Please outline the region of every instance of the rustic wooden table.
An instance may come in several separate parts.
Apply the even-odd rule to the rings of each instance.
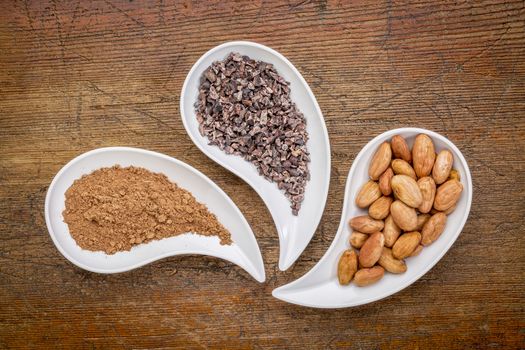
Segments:
[[[130,349],[273,348],[525,348],[525,251],[524,228],[525,204],[525,6],[523,1],[492,2],[463,1],[408,4],[388,1],[306,1],[192,2],[103,0],[99,1],[24,1],[1,1],[0,14],[0,348]],[[455,245],[435,267],[412,286],[384,300],[356,308],[336,310],[309,309],[284,303],[271,297],[271,290],[305,274],[326,251],[337,229],[347,172],[357,152],[373,137],[386,130],[403,126],[425,127],[444,134],[460,148],[468,160],[474,181],[474,198],[470,218]],[[187,137],[179,116],[179,95],[184,77],[198,56],[217,44],[234,39],[249,39],[278,49],[294,63],[311,86],[324,113],[332,148],[332,174],[326,211],[315,236],[296,264],[288,272],[278,272],[278,238],[268,211],[252,189],[203,155]],[[229,194],[254,228],[264,259],[268,280],[261,285],[235,266],[213,258],[191,257],[168,258],[131,272],[107,276],[86,272],[68,263],[55,248],[47,232],[43,216],[44,197],[52,177],[70,159],[93,148],[116,145],[135,146],[175,156],[205,173]]]

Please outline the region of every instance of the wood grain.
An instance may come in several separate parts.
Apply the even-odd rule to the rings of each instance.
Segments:
[[[414,348],[525,348],[525,247],[524,232],[525,204],[525,6],[523,1],[439,1],[435,2],[361,1],[195,1],[3,1],[0,7],[0,348],[128,349],[207,348],[249,349]],[[357,152],[374,136],[389,129],[404,126],[425,127],[446,135],[462,150],[470,166],[474,183],[474,199],[470,217],[456,244],[432,270],[412,286],[384,300],[356,308],[337,310],[315,310],[287,304],[272,298],[271,290],[306,273],[326,251],[337,229],[347,172]],[[260,285],[234,265],[210,258],[194,257],[169,258],[131,272],[108,276],[89,273],[72,266],[56,250],[46,231],[42,208],[47,187],[55,173],[74,156],[94,148],[114,145],[135,146],[172,155],[202,170],[231,196],[254,229],[265,261],[267,281]],[[221,42],[238,39],[252,40],[279,50],[293,62],[311,86],[324,113],[332,147],[332,174],[326,211],[315,236],[296,264],[288,272],[278,272],[278,238],[270,216],[259,197],[246,184],[205,157],[191,142],[183,129],[178,108],[180,90],[187,71],[202,53]]]

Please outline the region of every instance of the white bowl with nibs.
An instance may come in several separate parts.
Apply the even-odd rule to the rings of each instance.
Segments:
[[[191,139],[202,152],[214,161],[242,179],[256,191],[267,207],[273,219],[278,233],[280,245],[279,269],[284,271],[294,263],[309,243],[319,223],[323,213],[328,193],[330,174],[330,148],[327,130],[321,110],[308,84],[291,62],[281,54],[270,48],[256,43],[244,41],[234,41],[225,43],[211,49],[198,59],[189,72],[182,87],[180,102],[181,117],[185,128]],[[290,206],[290,202],[276,184],[268,181],[258,174],[256,167],[239,156],[227,154],[217,147],[208,144],[208,139],[200,134],[195,110],[201,78],[204,72],[213,62],[225,59],[232,51],[256,60],[273,64],[279,74],[290,83],[291,97],[305,117],[309,136],[307,146],[311,160],[308,166],[311,177],[306,186],[301,208],[297,216],[293,215]]]
[[[273,291],[273,296],[287,302],[304,306],[320,308],[337,308],[350,307],[370,303],[387,297],[409,286],[420,278],[426,273],[440,260],[456,241],[466,222],[470,211],[472,200],[472,181],[469,169],[466,161],[459,149],[447,138],[435,132],[418,128],[401,128],[388,131],[376,137],[367,144],[356,157],[348,174],[345,191],[343,210],[339,227],[335,237],[329,249],[321,259],[313,268],[300,278]],[[402,135],[407,141],[408,145],[412,147],[415,137],[421,133],[429,135],[432,139],[435,146],[436,152],[446,149],[450,150],[454,157],[453,167],[459,172],[463,190],[455,210],[448,215],[445,229],[439,238],[429,246],[424,247],[420,254],[406,259],[407,271],[402,274],[391,274],[387,272],[381,280],[374,284],[364,287],[357,286],[352,282],[348,285],[340,285],[337,276],[337,266],[339,258],[345,249],[350,249],[349,239],[351,230],[348,224],[350,219],[357,216],[368,214],[367,209],[360,209],[355,203],[356,196],[362,185],[369,179],[368,172],[369,165],[373,155],[381,143],[388,141],[395,135]],[[450,268],[461,268],[456,265]]]
[[[74,158],[59,171],[52,181],[48,189],[45,202],[45,219],[49,233],[55,245],[62,255],[75,265],[89,271],[106,274],[129,271],[163,258],[180,255],[207,255],[230,261],[243,269],[259,282],[265,282],[265,274],[263,260],[255,237],[247,221],[232,200],[212,181],[199,171],[181,161],[163,154],[136,148],[124,147],[107,147],[93,150]],[[230,232],[233,243],[229,245],[221,245],[219,237],[199,235],[191,232],[134,246],[130,251],[121,251],[114,254],[107,254],[101,251],[91,251],[80,248],[72,237],[62,215],[65,208],[65,192],[76,180],[98,169],[116,165],[142,167],[152,172],[165,174],[168,179],[189,192],[212,213],[216,215],[219,222]]]

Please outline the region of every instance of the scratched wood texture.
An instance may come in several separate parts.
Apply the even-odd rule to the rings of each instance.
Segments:
[[[525,250],[524,237],[525,202],[525,2],[446,1],[408,3],[393,1],[298,1],[196,2],[145,1],[5,1],[0,2],[0,348],[128,349],[275,348],[303,349],[354,348],[525,348]],[[376,134],[402,125],[430,128],[450,138],[465,154],[473,176],[474,198],[470,218],[455,245],[428,274],[400,293],[369,305],[343,310],[317,310],[286,304],[271,297],[272,289],[301,276],[317,262],[329,246],[338,226],[346,175],[357,152]],[[268,211],[252,189],[199,152],[186,135],[179,116],[179,95],[184,77],[199,55],[217,44],[234,39],[249,39],[278,49],[293,62],[311,86],[324,113],[332,148],[332,174],[326,211],[315,236],[296,264],[287,272],[277,271],[278,239]],[[135,146],[172,155],[203,171],[230,195],[254,229],[264,259],[268,280],[261,285],[235,266],[216,259],[200,257],[171,257],[131,272],[108,276],[85,272],[63,259],[48,236],[43,216],[44,195],[53,176],[68,161],[79,154],[100,146]]]

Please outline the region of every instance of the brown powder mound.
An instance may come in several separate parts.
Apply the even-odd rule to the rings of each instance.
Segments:
[[[189,232],[207,236],[219,236],[221,244],[232,244],[231,235],[218,220],[215,215],[209,212],[206,206],[200,203],[187,191],[170,182],[164,174],[154,173],[142,168],[115,166],[111,168],[102,168],[80,178],[66,191],[66,202],[63,214],[64,222],[68,224],[70,233],[80,247],[92,251],[103,251],[109,254],[130,250],[132,246]]]

